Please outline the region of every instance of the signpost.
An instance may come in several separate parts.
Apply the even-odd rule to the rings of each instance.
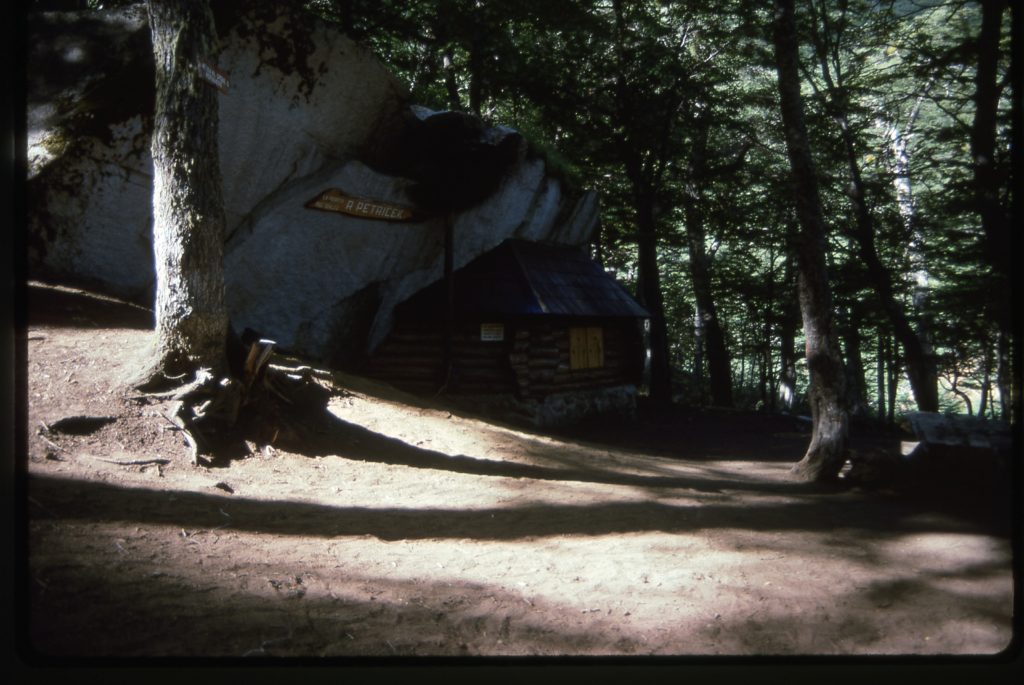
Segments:
[[[223,94],[227,94],[229,86],[229,75],[208,62],[204,61],[199,61],[198,66],[198,70],[201,78],[211,85],[217,88]]]
[[[305,204],[306,208],[338,213],[357,217],[377,220],[401,222],[415,220],[415,213],[410,208],[348,195],[339,189],[333,188],[324,191]]]

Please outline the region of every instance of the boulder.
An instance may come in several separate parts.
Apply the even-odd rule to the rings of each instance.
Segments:
[[[225,284],[231,319],[236,329],[253,328],[286,350],[343,365],[362,356],[387,336],[394,306],[442,275],[444,222],[452,221],[456,269],[510,237],[577,245],[587,243],[597,223],[597,194],[572,192],[547,172],[544,160],[533,155],[518,132],[459,113],[435,112],[410,104],[406,90],[372,54],[330,25],[283,3],[253,2],[243,14],[224,11],[217,18],[222,43],[216,66],[228,74],[227,92],[220,95],[219,151],[226,213]],[[148,152],[154,99],[152,56],[144,8],[136,6],[109,11],[37,13],[30,16],[29,63],[34,66],[28,84],[29,267],[31,276],[82,283],[149,305],[155,289],[151,237],[152,162]],[[327,190],[411,210],[412,219],[399,222],[310,208],[310,202]]]

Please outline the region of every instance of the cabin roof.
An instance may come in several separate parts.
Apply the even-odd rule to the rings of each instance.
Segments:
[[[633,299],[631,295],[580,248],[516,240],[509,240],[454,272],[455,288],[455,318],[462,319],[473,317],[519,317],[523,316],[612,317],[646,318],[650,314]],[[444,319],[447,299],[444,279],[432,284],[398,306],[395,314],[401,319]]]

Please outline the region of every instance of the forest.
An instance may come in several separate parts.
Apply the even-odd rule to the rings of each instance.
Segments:
[[[806,369],[793,244],[798,224],[780,113],[772,41],[772,5],[741,0],[708,3],[616,0],[520,0],[512,4],[466,0],[365,1],[315,0],[307,5],[371,48],[410,86],[413,102],[440,109],[467,111],[520,130],[572,187],[600,189],[604,213],[592,254],[652,311],[652,394],[694,404],[805,412]],[[1009,419],[1016,396],[1011,273],[1011,165],[1019,98],[1011,81],[1011,14],[1007,3],[915,0],[813,0],[796,4],[800,89],[827,228],[827,262],[833,321],[845,372],[846,403],[851,415],[894,421],[902,411],[918,409]]]
[[[410,89],[410,102],[441,110],[464,111],[520,131],[569,189],[599,189],[603,221],[590,246],[594,257],[651,311],[649,392],[652,398],[695,405],[806,413],[809,376],[798,293],[799,189],[794,189],[779,105],[779,73],[773,48],[774,5],[743,0],[702,3],[659,0],[305,0],[302,5],[371,49]],[[794,6],[799,91],[824,225],[831,330],[841,360],[845,406],[850,415],[893,423],[905,410],[937,411],[1020,422],[1019,321],[1015,316],[1012,263],[1021,246],[1011,232],[1020,116],[1019,75],[1011,69],[1011,23],[1019,20],[1006,0],[810,0]],[[36,8],[95,9],[128,2],[35,2]]]

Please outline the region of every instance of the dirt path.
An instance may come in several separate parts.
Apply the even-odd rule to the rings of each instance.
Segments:
[[[980,512],[876,492],[814,493],[787,480],[787,470],[806,444],[796,425],[780,417],[685,414],[577,436],[549,437],[464,417],[355,379],[329,403],[334,419],[316,439],[293,450],[271,449],[212,468],[191,466],[187,448],[153,403],[126,398],[120,381],[148,342],[148,313],[66,290],[32,287],[29,337],[29,640],[41,656],[241,656],[881,654],[995,654],[1011,641],[1012,584],[1011,543],[984,507]],[[71,415],[108,416],[116,420],[81,435],[55,432],[53,423]]]

